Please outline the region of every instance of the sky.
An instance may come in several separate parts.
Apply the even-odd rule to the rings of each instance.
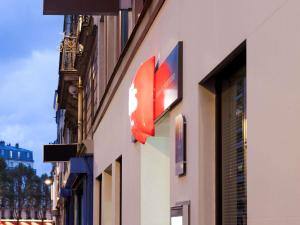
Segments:
[[[38,174],[49,173],[51,169],[51,165],[42,162],[42,154],[43,145],[52,142],[56,139],[56,133],[55,112],[53,108],[54,97],[54,93],[57,87],[58,77],[58,66],[59,54],[58,47],[62,37],[63,20],[63,16],[42,16],[42,0],[0,0],[0,109],[0,139],[12,144],[19,143],[21,148],[25,148],[33,151],[35,161],[34,166]]]

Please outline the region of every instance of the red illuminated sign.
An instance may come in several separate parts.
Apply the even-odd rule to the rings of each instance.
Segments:
[[[155,120],[162,116],[164,113],[182,99],[182,42],[179,42],[164,62],[159,67],[155,72],[155,57],[153,56],[140,66],[132,82],[129,92],[129,113],[131,125],[131,131],[134,138],[141,143],[144,144],[149,136],[155,136]]]
[[[154,136],[154,107],[153,103],[154,93],[154,83],[155,61],[155,57],[152,57],[143,64],[141,66],[137,72],[132,82],[129,93],[129,112],[131,125],[131,129],[132,133],[136,140],[144,144],[148,136]]]

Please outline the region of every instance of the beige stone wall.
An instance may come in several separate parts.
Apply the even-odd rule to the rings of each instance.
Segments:
[[[300,223],[299,205],[300,197],[300,191],[299,187],[300,177],[299,171],[300,167],[300,154],[298,145],[300,126],[299,114],[300,110],[300,94],[299,83],[300,66],[299,62],[300,56],[300,32],[299,28],[300,1],[289,1],[278,10],[248,38],[248,82],[247,87],[249,91],[248,100],[248,140],[249,144],[248,151],[248,190],[249,224],[264,224],[268,225],[277,224],[295,225]]]
[[[199,85],[200,81],[232,51],[242,42],[247,39],[247,105],[248,127],[248,151],[247,155],[248,179],[247,187],[248,195],[248,225],[300,225],[299,209],[300,191],[299,187],[300,177],[300,153],[297,142],[300,128],[300,89],[297,85],[300,81],[300,2],[296,0],[230,0],[226,1],[220,0],[166,0],[165,3],[132,62],[103,119],[94,135],[95,149],[94,176],[98,176],[122,154],[123,160],[123,205],[122,212],[124,225],[141,225],[141,144],[131,142],[128,112],[128,92],[131,81],[140,64],[152,55],[160,55],[161,60],[165,59],[177,42],[182,40],[184,46],[183,71],[184,77],[183,101],[170,112],[170,190],[171,206],[180,201],[191,200],[191,225],[215,225],[214,144],[214,95]],[[181,178],[175,177],[174,150],[174,119],[181,112],[187,117],[187,176]],[[98,225],[97,183],[95,185],[94,224]]]

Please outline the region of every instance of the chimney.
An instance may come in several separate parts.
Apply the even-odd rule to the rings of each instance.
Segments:
[[[16,143],[15,146],[17,148],[19,148],[19,143]]]

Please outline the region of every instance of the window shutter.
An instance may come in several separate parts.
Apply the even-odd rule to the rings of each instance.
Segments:
[[[247,201],[246,178],[246,96],[246,81],[245,77],[246,71],[245,64],[243,66],[230,71],[230,76],[223,80],[222,79],[221,92],[221,144],[222,170],[221,174],[222,178],[221,182],[222,194],[222,225],[247,225]]]

